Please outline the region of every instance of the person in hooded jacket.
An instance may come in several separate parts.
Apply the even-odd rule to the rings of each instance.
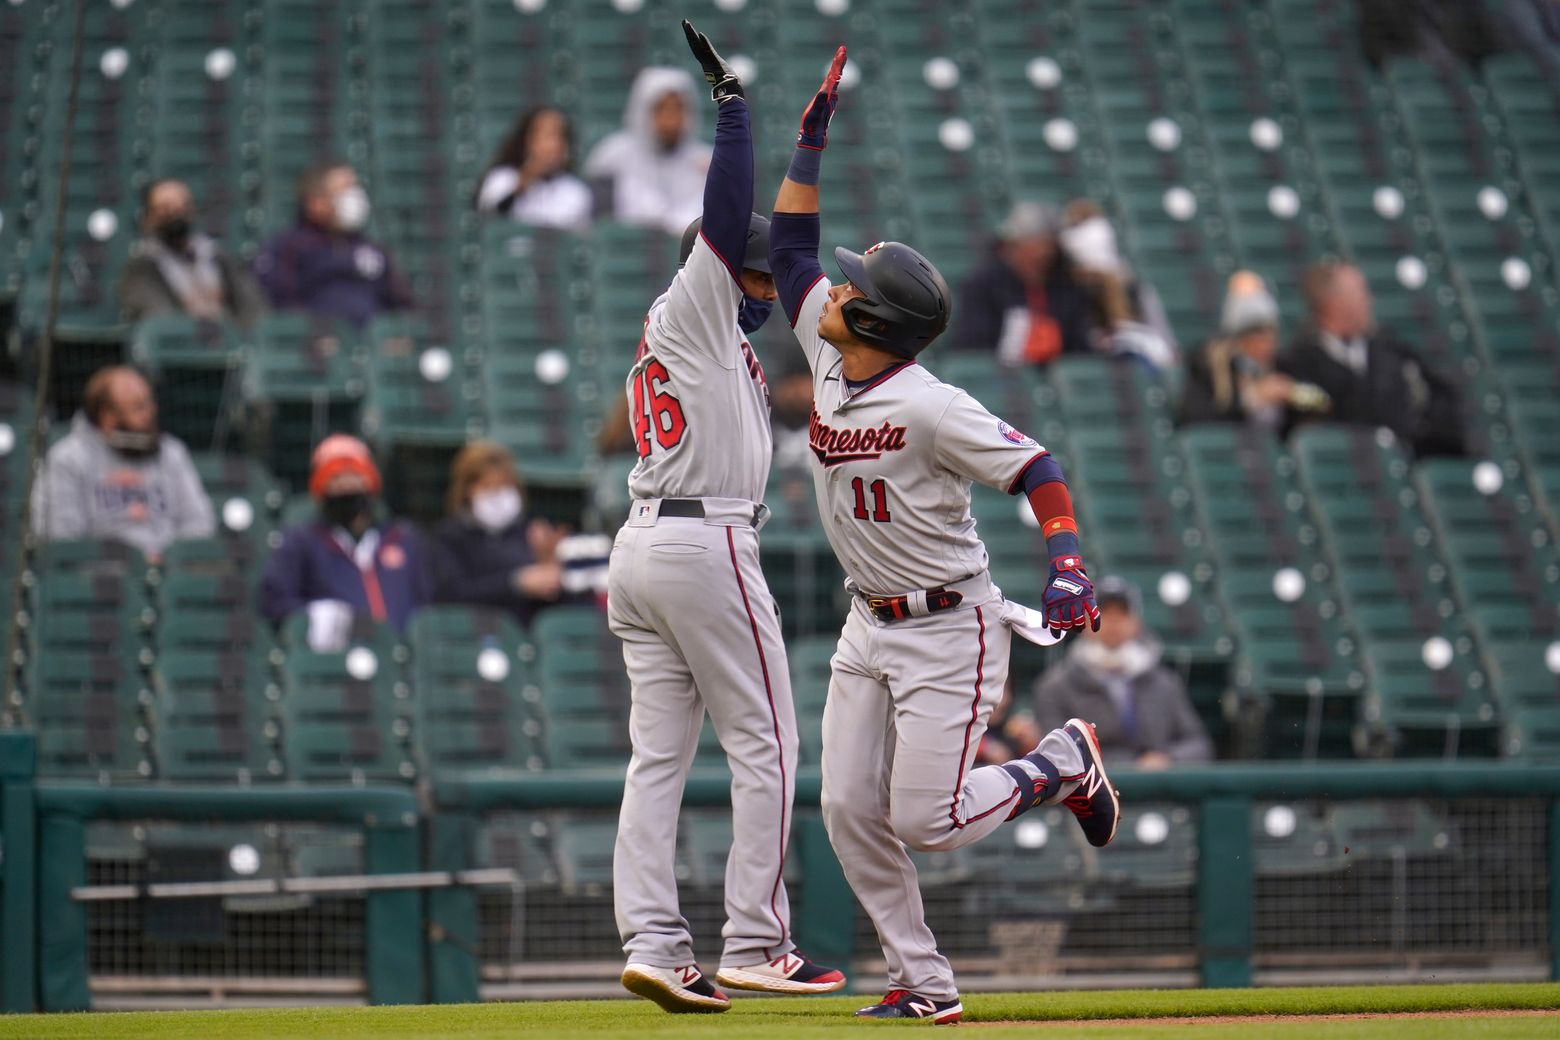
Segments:
[[[557,558],[557,545],[568,533],[566,528],[524,515],[524,494],[512,456],[505,448],[487,440],[467,444],[452,461],[447,515],[433,532],[436,601],[493,607],[509,611],[522,625],[528,625],[538,611],[564,600],[562,567]]]
[[[1084,632],[1061,663],[1048,669],[1035,684],[1034,712],[1041,729],[1073,716],[1091,719],[1103,754],[1115,761],[1132,761],[1138,769],[1163,769],[1175,764],[1206,762],[1213,756],[1213,745],[1185,691],[1184,682],[1161,661],[1162,648],[1157,638],[1142,625],[1140,590],[1128,581],[1111,575],[1096,584],[1096,600],[1102,617],[1099,632]]]
[[[343,321],[359,329],[383,312],[408,309],[412,303],[410,291],[384,248],[364,234],[371,210],[369,198],[352,167],[342,162],[325,162],[302,173],[298,187],[298,223],[269,240],[255,260],[254,271],[275,309],[301,311]]]
[[[159,431],[156,402],[149,382],[132,367],[112,366],[96,371],[84,387],[83,408],[73,419],[70,432],[48,451],[31,500],[33,531],[42,540],[109,539],[133,545],[155,564],[168,544],[178,539],[211,537],[216,527],[213,510],[185,445],[176,437]]]
[[[687,71],[673,67],[653,66],[642,69],[633,83],[625,109],[623,128],[602,139],[591,152],[583,169],[586,180],[605,183],[611,194],[610,216],[624,223],[659,228],[678,236],[702,212],[704,183],[712,152],[711,146],[699,139],[699,105],[694,104],[694,80]]]

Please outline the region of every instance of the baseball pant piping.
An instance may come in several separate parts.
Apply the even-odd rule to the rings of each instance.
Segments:
[[[664,520],[652,527],[624,527],[615,545],[610,573],[610,613],[613,631],[621,637],[633,694],[629,726],[633,747],[614,856],[614,898],[619,930],[630,959],[668,968],[692,962],[692,945],[687,923],[677,910],[675,874],[676,824],[684,784],[707,709],[732,771],[733,841],[726,868],[723,968],[763,963],[791,951],[788,898],[782,876],[793,794],[798,741],[785,653],[777,616],[759,565],[756,531],[689,520]]]
[[[1008,669],[1010,633],[989,607],[968,608],[885,625],[869,618],[862,606],[853,605],[836,651],[823,729],[823,810],[832,846],[860,903],[874,923],[888,965],[889,984],[940,1001],[958,996],[952,970],[927,924],[916,871],[907,851],[947,851],[979,840],[1002,826],[1018,792],[1012,778],[996,765],[970,769],[992,711],[999,702]]]

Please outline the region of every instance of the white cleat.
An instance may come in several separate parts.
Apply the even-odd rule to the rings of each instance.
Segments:
[[[663,968],[641,963],[628,963],[621,976],[621,983],[630,992],[655,1002],[665,1010],[674,1013],[715,1013],[727,1011],[731,1005],[730,998],[714,987],[696,964],[673,968]]]
[[[736,989],[798,994],[831,992],[842,988],[846,983],[846,977],[838,970],[816,965],[803,955],[794,951],[765,963],[736,967],[722,967],[715,978],[721,985]]]

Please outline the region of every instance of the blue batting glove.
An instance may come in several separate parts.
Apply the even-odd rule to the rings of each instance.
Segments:
[[[1085,572],[1081,558],[1075,555],[1056,557],[1050,561],[1050,575],[1042,600],[1047,625],[1057,634],[1064,630],[1081,629],[1087,624],[1096,632],[1100,626],[1100,613],[1095,601],[1093,584]]]

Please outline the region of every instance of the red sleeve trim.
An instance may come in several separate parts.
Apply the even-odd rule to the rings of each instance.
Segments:
[[[740,277],[740,270],[733,268],[731,264],[726,258],[715,246],[701,227],[698,235],[706,244],[736,282],[740,291],[742,287]]]
[[[1040,459],[1048,455],[1049,451],[1041,450],[1028,460],[1019,471],[1009,486],[1007,494],[1016,495],[1022,490],[1025,476],[1030,468]]]
[[[790,317],[790,325],[793,330],[800,315],[800,308],[803,303],[820,281],[826,280],[826,272],[820,272],[814,280],[808,285],[806,289],[797,300],[797,312]]]

